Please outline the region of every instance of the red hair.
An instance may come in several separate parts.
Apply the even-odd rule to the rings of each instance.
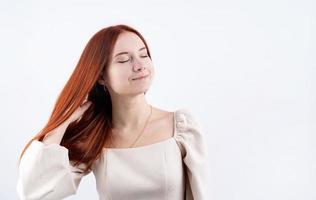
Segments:
[[[129,26],[121,25],[110,26],[103,29],[94,34],[85,47],[75,68],[69,79],[59,95],[55,104],[52,112],[47,123],[42,130],[38,133],[27,143],[22,152],[19,159],[20,161],[28,146],[35,140],[42,141],[45,136],[51,131],[63,123],[84,101],[88,94],[88,100],[92,103],[82,116],[80,120],[70,123],[65,132],[60,144],[68,149],[69,153],[69,160],[74,162],[76,166],[82,163],[86,165],[85,173],[92,168],[93,164],[101,155],[103,149],[109,142],[109,131],[112,126],[112,105],[109,92],[105,92],[103,88],[97,81],[110,63],[114,47],[119,35],[124,32],[131,32],[137,34],[144,44],[147,49],[148,55],[151,58],[148,46],[142,35],[136,30]]]

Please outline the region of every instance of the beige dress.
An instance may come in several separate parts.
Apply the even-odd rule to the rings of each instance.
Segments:
[[[179,109],[174,112],[174,117],[175,123],[173,136],[162,141],[144,146],[129,148],[107,148],[106,154],[94,163],[92,170],[95,177],[97,190],[100,200],[201,200],[208,200],[208,191],[207,152],[205,139],[203,134],[199,131],[198,124],[190,112],[186,109]],[[68,149],[58,144],[54,144],[46,145],[39,141],[33,141],[22,158],[19,167],[19,175],[16,187],[19,199],[32,200],[38,199],[45,200],[57,200],[75,194],[83,176],[89,173],[82,173],[81,166],[75,167],[69,162]]]

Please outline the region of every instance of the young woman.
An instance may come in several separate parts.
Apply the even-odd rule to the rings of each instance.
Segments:
[[[93,171],[95,178],[99,198],[103,200],[160,200],[164,199],[177,200],[207,200],[207,151],[204,137],[199,130],[198,124],[190,112],[184,108],[171,112],[157,108],[148,103],[145,95],[151,84],[155,74],[153,64],[148,46],[142,35],[136,30],[126,25],[116,25],[107,27],[97,32],[88,42],[73,73],[60,94],[50,117],[44,128],[28,142],[20,157],[17,191],[20,199],[45,199],[56,200],[75,194],[82,177]]]

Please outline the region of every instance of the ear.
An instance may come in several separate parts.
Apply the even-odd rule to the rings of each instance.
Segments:
[[[105,81],[103,79],[99,79],[98,82],[100,85],[105,85]]]
[[[103,76],[103,73],[101,73],[99,77],[98,82],[100,85],[106,85],[107,82],[106,81]]]

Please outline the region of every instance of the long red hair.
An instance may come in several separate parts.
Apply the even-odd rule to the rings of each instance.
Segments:
[[[120,34],[127,31],[137,34],[144,44],[147,49],[148,55],[151,58],[150,52],[147,44],[143,36],[136,30],[130,26],[119,24],[121,25],[110,26],[102,29],[93,35],[86,45],[74,70],[58,97],[48,121],[42,130],[38,133],[27,143],[22,152],[19,159],[20,161],[28,146],[35,140],[42,141],[45,136],[51,131],[63,123],[84,101],[87,96],[92,103],[82,116],[80,120],[70,123],[65,132],[60,144],[68,149],[69,153],[69,160],[74,161],[75,167],[83,162],[86,166],[85,172],[89,171],[94,163],[101,155],[103,149],[108,144],[110,137],[109,131],[112,126],[112,105],[109,92],[105,92],[103,87],[97,81],[108,66],[112,57],[114,46]]]

